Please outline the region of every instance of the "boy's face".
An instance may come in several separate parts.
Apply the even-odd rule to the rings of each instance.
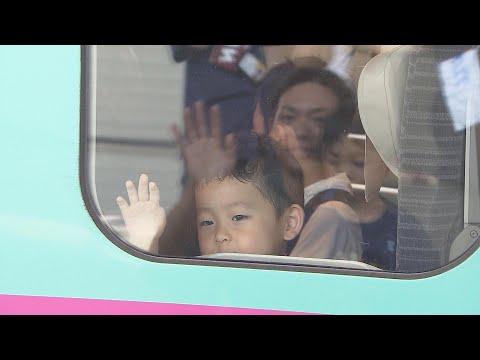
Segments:
[[[354,139],[346,138],[339,145],[338,159],[334,165],[337,172],[345,172],[353,183],[364,184],[364,175],[365,153],[363,141]]]
[[[260,191],[250,183],[244,183],[232,178],[227,178],[221,181],[212,181],[206,184],[197,185],[195,189],[195,195],[197,211],[197,225],[200,250],[202,255],[221,253],[245,253],[265,255],[283,255],[285,243],[283,235],[284,225],[282,219],[277,217],[273,205],[264,198]]]
[[[308,156],[322,156],[323,140],[326,125],[325,121],[326,117],[334,113],[338,105],[338,100],[335,94],[328,88],[313,82],[306,82],[294,86],[289,89],[280,97],[277,111],[275,115],[274,124],[282,123],[291,126],[304,153]]]

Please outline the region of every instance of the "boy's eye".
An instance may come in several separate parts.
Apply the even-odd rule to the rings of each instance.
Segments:
[[[202,221],[200,224],[200,226],[208,226],[213,225],[213,221],[207,220],[206,221]]]
[[[234,221],[239,221],[247,219],[247,216],[243,215],[236,215],[231,219]]]

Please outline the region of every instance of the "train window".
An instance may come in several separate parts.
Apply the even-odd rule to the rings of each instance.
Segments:
[[[403,274],[438,272],[472,253],[480,233],[480,209],[478,171],[478,99],[472,97],[480,83],[477,47],[461,46],[298,45],[291,46],[227,45],[100,45],[83,47],[81,179],[85,202],[97,225],[119,247],[147,260],[320,272],[357,273],[368,276],[399,277]]]

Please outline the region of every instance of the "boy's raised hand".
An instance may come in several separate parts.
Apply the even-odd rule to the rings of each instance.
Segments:
[[[210,117],[210,132],[207,125],[206,111],[202,102],[195,103],[195,114],[189,109],[184,110],[184,123],[185,131],[183,135],[174,124],[173,130],[177,143],[181,150],[186,163],[188,174],[196,181],[203,179],[210,179],[219,175],[224,171],[230,170],[235,165],[235,139],[233,134],[229,134],[224,138],[222,135],[221,117],[219,105],[212,106],[209,111]]]
[[[126,187],[130,204],[121,196],[117,197],[116,201],[121,211],[129,237],[129,242],[133,245],[145,251],[150,251],[153,242],[163,234],[166,226],[166,216],[164,208],[160,206],[160,194],[157,185],[153,182],[148,183],[148,175],[142,174],[139,179],[138,192],[133,182],[129,180],[126,183]]]

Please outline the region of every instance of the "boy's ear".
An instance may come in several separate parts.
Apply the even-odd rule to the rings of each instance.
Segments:
[[[304,210],[301,206],[297,204],[292,204],[286,211],[284,215],[284,231],[283,236],[286,241],[292,240],[302,231],[305,215]]]

